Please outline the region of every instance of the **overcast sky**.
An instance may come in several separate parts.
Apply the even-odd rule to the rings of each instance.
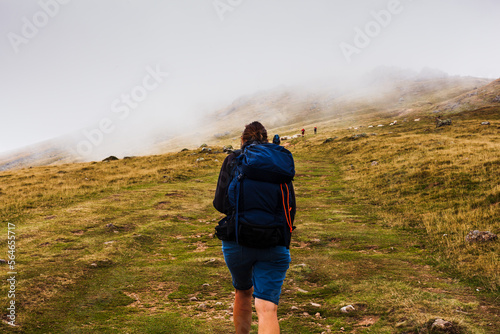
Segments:
[[[330,77],[340,79],[383,65],[396,66],[418,70],[424,67],[440,69],[452,75],[466,75],[494,78],[500,77],[500,44],[497,39],[500,28],[500,0],[372,0],[80,0],[0,0],[0,152],[23,146],[85,128],[101,127],[108,132],[128,122],[147,132],[149,128],[165,127],[166,131],[191,122],[200,115],[241,95],[275,87],[282,84],[289,85]]]

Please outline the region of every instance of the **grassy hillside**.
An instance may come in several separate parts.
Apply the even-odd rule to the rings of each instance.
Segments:
[[[279,313],[283,333],[427,333],[432,319],[441,318],[452,322],[454,333],[495,333],[499,327],[499,242],[467,245],[463,236],[473,228],[499,233],[499,109],[487,109],[454,116],[452,126],[435,129],[432,117],[422,114],[419,122],[400,120],[396,125],[370,128],[366,117],[356,121],[362,128],[347,130],[327,121],[321,123],[316,137],[308,127],[306,136],[284,144],[294,153],[297,165],[296,188],[298,201],[297,226],[291,248],[293,260],[284,287]],[[2,331],[25,333],[232,333],[231,314],[232,288],[217,239],[213,239],[213,227],[222,216],[212,208],[211,203],[219,168],[226,154],[192,151],[116,161],[40,167],[0,173],[0,218],[6,236],[8,222],[15,224],[17,272],[16,309],[18,328],[1,323]],[[0,296],[3,320],[6,315],[8,285],[2,285]],[[299,123],[278,129],[283,134],[291,134]],[[339,308],[353,304],[355,312],[344,314]],[[0,247],[7,250],[7,239],[1,238]],[[482,120],[490,120],[491,126],[479,126]]]

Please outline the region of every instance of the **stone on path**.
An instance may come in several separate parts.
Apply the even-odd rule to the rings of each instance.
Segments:
[[[498,236],[493,233],[489,231],[485,231],[473,230],[475,231],[471,231],[466,235],[465,240],[470,243],[475,242],[484,242],[493,241],[498,239]]]
[[[345,306],[340,309],[341,311],[342,312],[344,313],[348,313],[356,310],[355,309],[352,305],[348,305],[346,306]]]

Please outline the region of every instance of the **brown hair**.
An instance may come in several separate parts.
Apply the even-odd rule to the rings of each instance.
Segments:
[[[263,125],[259,122],[255,121],[251,123],[246,125],[241,137],[242,141],[242,144],[249,141],[257,141],[263,143],[267,143],[268,141],[267,135],[267,131]]]

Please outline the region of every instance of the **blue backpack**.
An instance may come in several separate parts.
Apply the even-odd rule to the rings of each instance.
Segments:
[[[245,147],[240,155],[236,158],[227,192],[227,200],[232,213],[222,220],[216,228],[216,236],[222,240],[234,240],[242,245],[255,248],[265,248],[280,245],[289,247],[292,232],[294,228],[292,208],[295,207],[295,199],[292,192],[292,181],[295,174],[293,156],[288,150],[281,146],[274,144],[264,143],[266,144],[251,144]]]

